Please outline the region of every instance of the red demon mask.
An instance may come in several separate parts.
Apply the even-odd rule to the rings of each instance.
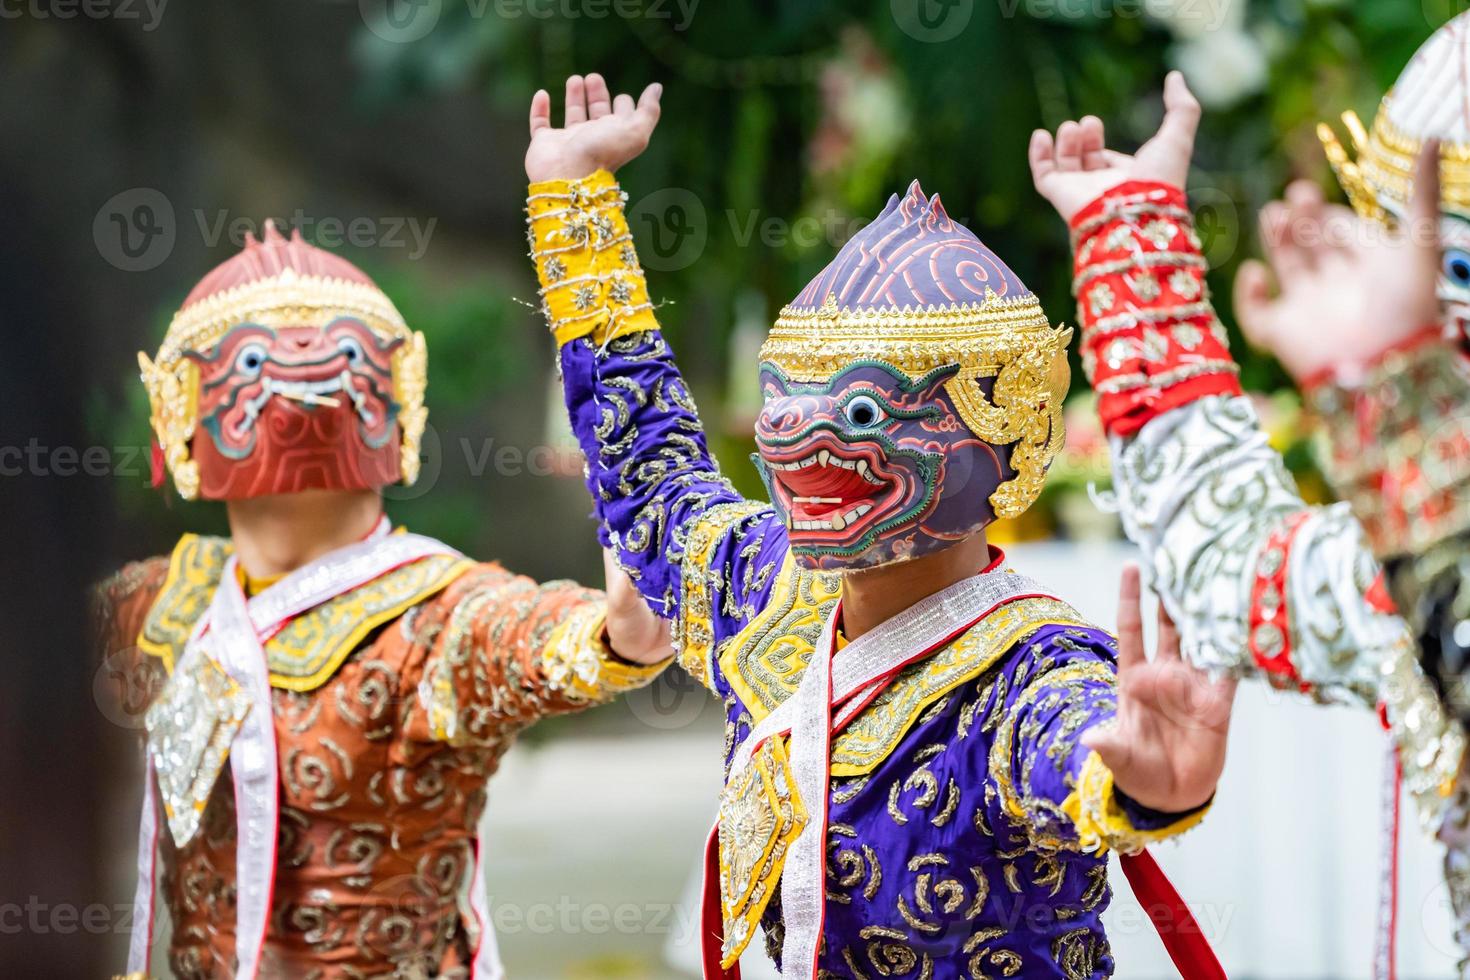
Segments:
[[[263,242],[249,236],[244,252],[216,268],[193,290],[178,313],[155,361],[140,355],[143,378],[149,390],[155,434],[177,488],[184,498],[235,499],[313,489],[343,490],[377,488],[417,476],[419,442],[427,415],[423,403],[426,354],[422,335],[408,331],[396,309],[364,273],[346,261],[304,242],[297,231],[288,241],[268,221]]]

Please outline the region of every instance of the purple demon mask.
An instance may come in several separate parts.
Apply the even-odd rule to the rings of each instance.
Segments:
[[[792,552],[805,567],[836,570],[868,567],[937,551],[982,529],[995,518],[1019,516],[1039,495],[1047,468],[1063,441],[1061,406],[1069,378],[1064,355],[1070,332],[1051,328],[1034,295],[973,234],[947,217],[937,196],[929,201],[915,181],[904,198],[893,197],[878,218],[860,232],[781,314],[761,352],[764,408],[757,423],[758,466],[789,529]]]

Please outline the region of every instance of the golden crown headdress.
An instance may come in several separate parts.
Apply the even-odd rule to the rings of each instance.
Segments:
[[[860,360],[875,360],[891,365],[916,380],[938,367],[957,363],[961,369],[945,386],[963,421],[978,437],[995,446],[1012,446],[1011,465],[1018,475],[994,491],[990,503],[999,518],[1019,516],[1039,497],[1047,468],[1064,443],[1062,408],[1070,376],[1065,359],[1071,330],[1052,328],[1037,299],[990,249],[946,214],[937,195],[929,200],[915,180],[904,197],[892,196],[881,214],[845,244],[830,264],[779,315],[759,355],[793,381],[823,382]],[[980,380],[994,378],[987,393]]]
[[[1441,139],[1441,208],[1470,215],[1470,63],[1470,11],[1441,26],[1418,51],[1383,100],[1369,130],[1352,110],[1342,114],[1357,158],[1351,158],[1328,123],[1320,123],[1317,130],[1329,160],[1355,211],[1367,218],[1385,223],[1405,211],[1411,195],[1414,169],[1426,140]]]
[[[191,292],[174,318],[155,358],[138,353],[142,380],[149,394],[152,427],[177,490],[185,500],[198,495],[200,473],[188,449],[198,423],[198,368],[185,354],[190,351],[205,352],[239,324],[249,322],[269,327],[324,326],[343,315],[356,318],[384,339],[404,341],[392,355],[393,397],[400,407],[398,418],[401,435],[400,476],[406,485],[416,480],[420,465],[420,447],[428,413],[424,401],[427,379],[427,352],[423,333],[411,331],[394,305],[362,271],[348,261],[305,242],[297,229],[288,240],[267,220],[262,241],[248,234],[244,250],[209,273]]]

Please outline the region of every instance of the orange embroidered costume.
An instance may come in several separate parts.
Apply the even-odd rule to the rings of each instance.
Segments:
[[[249,582],[225,539],[185,535],[171,554],[127,566],[97,590],[102,641],[129,715],[146,722],[148,773],[140,836],[137,918],[127,975],[147,976],[156,863],[172,922],[170,965],[177,977],[499,976],[500,965],[486,915],[477,831],[487,780],[520,730],[544,715],[581,709],[648,682],[662,669],[624,663],[605,645],[603,595],[568,582],[537,583],[492,564],[474,563],[438,541],[390,529],[384,518],[366,539],[324,556],[274,582]],[[140,356],[161,454],[182,496],[226,499],[316,489],[364,489],[414,479],[424,421],[425,347],[382,293],[352,264],[267,227],[266,236],[211,273],[187,299],[155,360]]]

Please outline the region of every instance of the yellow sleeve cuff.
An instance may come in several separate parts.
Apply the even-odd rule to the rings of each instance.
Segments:
[[[548,684],[552,689],[561,690],[580,700],[601,702],[649,684],[672,663],[672,658],[650,665],[635,664],[618,658],[604,640],[606,607],[596,604],[588,604],[577,609],[553,630],[542,652],[542,667]]]
[[[1134,826],[1119,801],[1115,789],[1113,774],[1096,752],[1091,752],[1085,760],[1074,789],[1062,803],[1062,809],[1074,822],[1081,851],[1100,853],[1113,849],[1121,854],[1136,854],[1149,844],[1181,834],[1200,824],[1210,804],[1182,816],[1179,820],[1159,828],[1141,829]]]
[[[529,239],[538,277],[543,310],[559,347],[579,337],[590,337],[599,345],[627,333],[658,329],[645,279],[624,212],[625,196],[612,174],[602,169],[584,179],[535,182],[530,186],[527,202]]]

